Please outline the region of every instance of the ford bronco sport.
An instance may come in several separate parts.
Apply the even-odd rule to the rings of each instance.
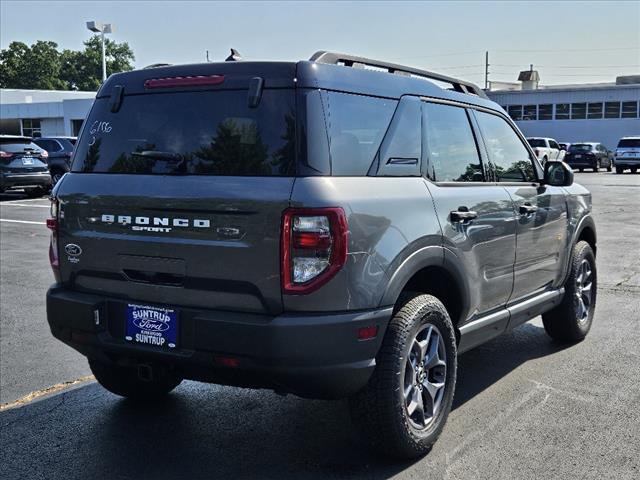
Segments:
[[[591,327],[596,299],[596,236],[589,191],[574,183],[572,171],[563,162],[549,161],[542,168],[524,137],[503,110],[474,85],[434,73],[353,56],[318,51],[309,61],[272,63],[242,61],[152,68],[112,75],[100,89],[77,144],[71,170],[55,187],[52,197],[50,261],[57,281],[47,293],[48,319],[53,335],[88,357],[97,381],[114,394],[148,402],[166,394],[186,379],[253,388],[266,388],[312,398],[348,398],[353,417],[368,442],[386,454],[408,458],[426,453],[442,431],[454,397],[458,355],[541,314],[547,333],[559,341],[575,342],[583,339]]]

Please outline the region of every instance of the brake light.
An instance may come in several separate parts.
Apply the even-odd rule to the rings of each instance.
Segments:
[[[13,154],[8,152],[2,151],[0,151],[0,158],[3,158],[8,159],[13,157]]]
[[[40,153],[40,157],[44,159],[48,158],[48,156],[49,156],[47,151],[43,150]]]
[[[538,156],[539,156],[540,152],[540,151],[537,147],[534,151],[535,155]]]
[[[316,290],[330,280],[345,265],[347,254],[347,221],[344,211],[340,208],[299,209],[292,208],[284,211],[281,248],[282,289],[284,294],[306,294]]]
[[[56,282],[60,282],[59,260],[57,240],[58,240],[58,200],[55,198],[51,198],[50,217],[46,219],[46,225],[51,231],[49,251],[49,260]]]
[[[193,86],[203,86],[218,85],[223,83],[225,77],[222,75],[211,75],[207,76],[197,76],[175,77],[170,77],[149,79],[144,82],[145,89],[164,88],[186,87]]]

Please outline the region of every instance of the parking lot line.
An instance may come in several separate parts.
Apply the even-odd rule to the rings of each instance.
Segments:
[[[28,207],[31,208],[33,207],[38,208],[50,208],[50,205],[38,205],[32,204],[34,205],[20,203],[6,202],[2,202],[4,203],[0,203],[0,207],[4,206]]]
[[[0,222],[18,223],[27,224],[31,224],[45,226],[45,222],[28,221],[22,220],[4,219],[0,219]]]

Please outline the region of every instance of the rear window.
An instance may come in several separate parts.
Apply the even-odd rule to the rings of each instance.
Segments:
[[[189,174],[243,176],[279,176],[292,175],[294,171],[295,139],[295,107],[293,90],[267,90],[263,92],[260,104],[255,108],[248,108],[246,90],[233,91],[162,93],[125,96],[118,112],[111,112],[108,98],[97,99],[92,109],[77,145],[72,172],[147,174]]]
[[[592,150],[592,146],[588,144],[572,144],[569,149],[569,152],[573,153],[576,152],[585,152],[590,151]]]
[[[546,147],[546,144],[544,140],[540,139],[527,139],[528,142],[531,147]]]
[[[640,148],[640,138],[636,139],[621,139],[618,144],[618,148]]]
[[[11,139],[0,139],[0,150],[9,153],[22,153],[28,150],[33,150],[38,151],[42,150],[37,145],[29,140]]]

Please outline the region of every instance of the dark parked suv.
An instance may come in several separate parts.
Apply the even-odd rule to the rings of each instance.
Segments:
[[[7,135],[0,135],[0,193],[10,190],[18,189],[22,190],[30,197],[42,196],[51,189],[51,178],[47,166],[47,152],[32,142],[30,137]]]
[[[48,166],[54,186],[59,181],[62,176],[70,170],[71,158],[76,141],[76,137],[41,137],[33,139],[35,143],[48,152]]]
[[[594,172],[598,172],[600,168],[605,168],[611,173],[613,164],[611,152],[602,144],[594,142],[585,142],[581,143],[575,143],[571,144],[565,157],[564,161],[569,164],[572,168],[577,169],[581,172],[586,168],[591,168]]]
[[[186,379],[287,392],[310,398],[349,398],[353,417],[368,442],[387,454],[406,458],[426,453],[446,422],[454,394],[458,355],[543,313],[544,328],[555,339],[574,343],[583,339],[591,327],[596,299],[596,236],[589,191],[574,183],[572,171],[563,162],[549,161],[542,170],[527,142],[503,110],[474,85],[426,71],[346,55],[318,52],[308,62],[233,62],[161,67],[114,75],[101,87],[77,144],[72,169],[55,187],[52,201],[50,258],[56,281],[47,294],[48,319],[53,335],[87,356],[97,380],[112,393],[147,402],[162,396]]]

